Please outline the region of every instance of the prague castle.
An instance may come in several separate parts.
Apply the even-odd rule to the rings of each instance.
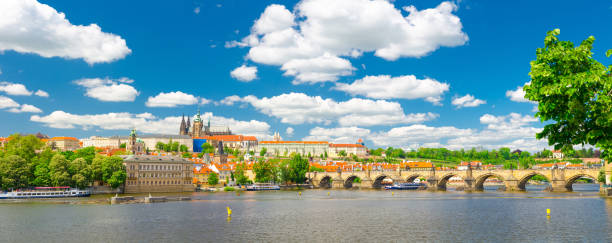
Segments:
[[[207,124],[208,125],[204,126],[201,116],[199,108],[196,116],[193,120],[193,125],[191,125],[190,117],[188,117],[186,122],[184,114],[179,129],[179,135],[188,135],[192,137],[216,136],[221,135],[233,135],[229,127],[221,126],[216,127],[212,127],[210,123],[210,118]]]

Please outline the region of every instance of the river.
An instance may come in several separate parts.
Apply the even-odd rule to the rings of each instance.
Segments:
[[[558,193],[538,191],[542,187],[530,186],[527,192],[499,192],[492,190],[481,192],[460,192],[394,191],[360,190],[303,190],[300,195],[295,191],[243,192],[238,195],[234,192],[200,193],[191,193],[192,201],[148,204],[131,204],[111,205],[104,203],[87,204],[82,201],[41,201],[21,203],[5,202],[0,203],[0,241],[19,242],[225,242],[245,241],[252,242],[395,242],[399,241],[462,242],[530,242],[534,241],[557,242],[612,242],[612,200],[599,197],[596,185],[576,184],[574,193]],[[227,217],[226,206],[232,207],[233,212],[232,218]],[[107,195],[84,199],[102,201]],[[546,216],[546,208],[551,208],[551,217]]]

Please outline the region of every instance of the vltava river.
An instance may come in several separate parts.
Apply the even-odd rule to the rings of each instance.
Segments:
[[[575,185],[576,193],[556,193],[532,191],[519,193],[489,191],[472,193],[462,192],[395,191],[393,196],[390,191],[358,190],[304,190],[300,196],[297,191],[257,192],[229,193],[192,193],[193,201],[150,204],[127,204],[119,205],[97,204],[66,204],[45,202],[27,203],[0,203],[0,242],[221,242],[233,241],[264,242],[393,242],[402,241],[503,242],[507,241],[520,242],[612,242],[612,199],[605,199],[598,196],[596,185]],[[232,219],[227,219],[226,206],[230,206],[233,211]],[[546,217],[546,208],[551,208],[551,218]]]

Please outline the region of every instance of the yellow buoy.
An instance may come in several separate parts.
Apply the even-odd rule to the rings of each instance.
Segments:
[[[228,217],[231,217],[232,213],[232,211],[230,207],[228,206],[227,208],[226,206],[227,212]]]
[[[394,194],[394,192],[392,192],[392,197]]]
[[[550,216],[550,210],[548,207],[546,210],[547,216]]]
[[[298,193],[300,197],[302,193],[300,192],[298,192]]]
[[[327,193],[329,197],[330,193],[330,192]]]

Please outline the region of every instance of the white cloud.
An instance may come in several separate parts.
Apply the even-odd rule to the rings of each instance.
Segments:
[[[0,96],[0,109],[10,108],[19,107],[19,104],[12,99],[4,96]]]
[[[133,83],[133,80],[124,77],[119,79],[101,78],[87,78],[74,81],[74,83],[78,85],[86,88],[86,96],[102,101],[115,102],[134,101],[136,97],[140,94],[134,87],[128,84]]]
[[[240,41],[227,42],[225,47],[250,47],[247,57],[257,63],[281,66],[287,75],[296,76],[294,83],[308,83],[334,81],[340,76],[350,75],[353,68],[349,61],[340,57],[359,57],[365,52],[373,52],[377,56],[387,60],[393,60],[403,57],[421,57],[430,53],[442,46],[453,47],[465,44],[469,38],[462,30],[461,20],[452,13],[458,9],[453,2],[444,2],[434,8],[418,10],[413,6],[404,7],[405,15],[390,2],[384,1],[356,0],[338,0],[334,1],[318,0],[304,0],[295,5],[293,13],[281,5],[269,5],[255,22],[251,30],[251,34]],[[332,68],[325,68],[324,62],[332,61],[337,65]],[[290,68],[289,62],[300,68]],[[331,58],[321,58],[328,54]]]
[[[42,110],[32,105],[26,104],[24,104],[20,106],[22,107],[17,108],[17,107],[9,109],[8,111],[14,113],[41,113],[42,111]]]
[[[40,90],[38,90],[34,93],[36,96],[43,97],[49,97],[49,94],[45,91],[38,89]]]
[[[328,128],[316,127],[310,130],[309,135],[302,140],[309,141],[328,141],[334,143],[355,143],[359,138],[363,138],[369,136],[371,132],[371,130],[352,126],[354,127],[346,127]]]
[[[199,6],[195,8],[194,7],[194,12],[196,15],[200,13],[200,11],[201,11]]]
[[[4,92],[10,95],[15,95],[28,96],[32,95],[32,91],[27,90],[27,89],[23,84],[4,82],[0,82],[0,91]]]
[[[136,114],[124,112],[120,113],[111,113],[88,115],[81,115],[73,114],[62,111],[55,111],[50,114],[45,116],[33,115],[29,120],[41,123],[49,127],[63,129],[73,129],[77,128],[85,130],[93,129],[112,130],[127,130],[135,128],[139,131],[146,133],[163,134],[176,134],[182,117],[180,116],[173,116],[162,118],[156,117],[149,113],[144,113]],[[255,136],[259,139],[268,139],[271,137],[269,132],[270,126],[265,122],[253,120],[247,121],[242,121],[219,116],[214,116],[212,113],[208,112],[201,115],[204,120],[210,119],[213,125],[228,125],[234,133]]]
[[[48,5],[40,3],[35,0],[2,0],[0,4],[3,13],[0,17],[0,52],[10,50],[22,53],[33,53],[45,57],[59,57],[71,59],[84,59],[88,64],[111,62],[123,58],[131,52],[124,39],[117,35],[103,32],[99,26],[95,24],[85,25],[73,25],[66,18],[65,13],[60,13]]]
[[[285,71],[284,75],[289,76],[295,76],[294,84],[323,82],[328,81],[336,81],[339,76],[344,76],[351,75],[353,70],[355,69],[348,60],[327,54],[318,57],[306,59],[294,59],[287,62],[282,65],[281,70]]]
[[[291,137],[294,133],[294,128],[290,127],[289,126],[286,130],[286,132],[287,136]]]
[[[510,113],[509,115],[501,116],[497,116],[486,114],[480,117],[480,123],[487,125],[486,128],[480,130],[474,129],[466,129],[449,126],[437,127],[428,126],[419,124],[415,125],[393,128],[387,131],[376,132],[366,137],[373,142],[375,146],[382,147],[390,146],[411,149],[415,149],[419,147],[443,147],[451,149],[468,149],[472,148],[495,149],[502,147],[532,151],[540,150],[544,148],[549,148],[545,140],[535,140],[535,134],[543,129],[531,126],[531,124],[538,120],[528,115],[522,115],[515,113]]]
[[[200,104],[203,105],[204,105],[208,104],[212,102],[210,99],[202,98],[200,100]]]
[[[219,103],[225,105],[230,105],[228,106],[234,105],[234,103],[242,101],[242,98],[236,95],[231,95],[233,96],[228,96],[221,100]]]
[[[366,126],[417,123],[437,118],[437,114],[431,113],[405,114],[400,104],[396,102],[392,102],[381,100],[372,100],[355,98],[341,102],[337,102],[330,98],[324,99],[319,96],[311,96],[301,93],[289,93],[271,97],[258,98],[252,95],[241,98],[237,97],[228,97],[220,103],[231,104],[240,101],[251,105],[264,114],[274,117],[280,118],[282,123],[294,124],[315,123],[330,124],[337,121],[340,126],[354,126],[361,125]]]
[[[192,105],[198,103],[198,98],[190,94],[187,94],[180,91],[175,92],[161,93],[154,97],[149,97],[146,103],[146,107],[175,107],[181,105]]]
[[[508,97],[511,101],[520,102],[526,102],[536,104],[536,102],[532,101],[529,100],[525,98],[525,91],[523,90],[523,86],[519,86],[514,90],[507,90],[506,93],[506,97]],[[525,85],[531,84],[530,83],[530,82],[525,83]]]
[[[473,96],[469,94],[464,95],[466,96],[452,98],[452,105],[456,106],[457,108],[470,107],[476,107],[483,104],[487,104],[485,100],[477,99]]]
[[[241,81],[245,82],[249,82],[257,78],[257,67],[253,66],[251,67],[244,65],[241,66],[236,68],[230,72],[230,76]]]
[[[343,91],[353,95],[360,95],[377,99],[424,99],[435,104],[439,104],[442,99],[442,95],[449,90],[449,84],[440,82],[436,80],[428,78],[422,79],[418,79],[413,75],[409,75],[394,77],[387,75],[379,75],[377,76],[366,76],[363,78],[355,81],[351,84],[337,83],[335,89]]]

